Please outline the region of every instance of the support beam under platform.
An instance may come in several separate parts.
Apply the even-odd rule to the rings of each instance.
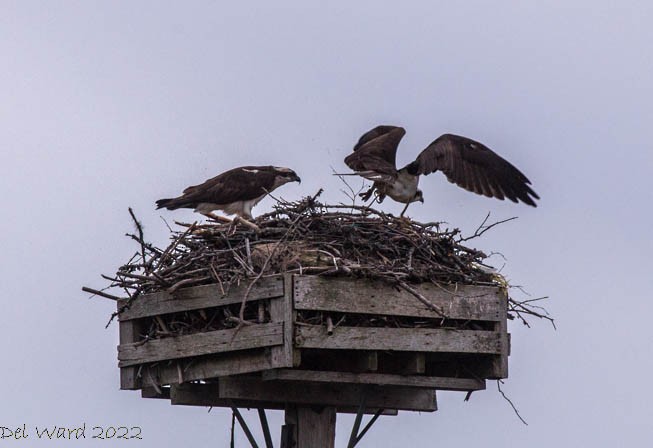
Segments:
[[[219,387],[217,383],[209,384],[192,384],[172,385],[171,387],[162,389],[161,393],[149,388],[143,391],[142,396],[148,398],[169,399],[172,405],[199,406],[210,407],[239,408],[256,409],[261,408],[275,410],[284,410],[285,406],[284,402],[247,399],[241,399],[221,398],[219,394]],[[398,410],[390,408],[368,407],[365,412],[367,414],[374,414],[380,411],[382,415],[393,416],[398,414]],[[337,413],[344,413],[355,414],[358,410],[356,406],[337,406]]]
[[[419,388],[455,391],[485,390],[485,381],[480,379],[439,377],[394,375],[388,374],[364,373],[334,372],[301,370],[291,369],[275,369],[266,371],[262,375],[263,381],[288,381],[343,384],[368,384],[392,386],[401,386]]]
[[[286,407],[285,416],[285,423],[286,430],[282,432],[281,448],[334,448],[336,423],[336,409],[333,407],[314,407],[290,405]]]
[[[251,377],[227,377],[219,379],[219,397],[237,400],[249,400],[325,406],[344,407],[358,407],[363,391],[367,391],[367,407],[372,408],[377,408],[432,412],[437,410],[435,390],[401,386],[383,386],[352,384],[342,384],[282,381],[263,381],[259,378]]]

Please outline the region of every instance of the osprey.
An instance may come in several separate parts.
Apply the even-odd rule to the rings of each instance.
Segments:
[[[531,182],[518,169],[484,145],[468,138],[451,134],[445,134],[439,137],[424,149],[414,161],[400,169],[396,169],[396,154],[398,146],[405,133],[405,129],[401,127],[381,125],[363,134],[353,149],[354,152],[345,158],[345,163],[359,175],[374,182],[372,188],[360,195],[366,202],[375,192],[379,203],[387,195],[396,201],[407,204],[400,215],[403,216],[409,204],[416,201],[423,202],[423,193],[418,188],[419,176],[442,171],[449,181],[471,192],[500,199],[508,198],[514,202],[521,201],[536,208],[535,198],[540,198],[529,186]]]
[[[269,166],[245,166],[229,170],[200,184],[186,188],[180,197],[169,199],[156,200],[157,210],[164,207],[170,210],[181,208],[192,208],[197,212],[214,219],[221,220],[227,219],[219,217],[212,213],[216,209],[231,215],[237,215],[237,219],[254,228],[257,226],[246,220],[252,219],[252,208],[269,193],[286,183],[301,180],[294,171],[288,168]]]

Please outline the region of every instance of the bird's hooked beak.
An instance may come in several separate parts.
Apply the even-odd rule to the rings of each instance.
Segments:
[[[292,178],[291,177],[292,181],[296,181],[301,184],[301,178],[296,174],[294,174]]]
[[[419,197],[419,202],[424,203],[424,201],[423,197]]]

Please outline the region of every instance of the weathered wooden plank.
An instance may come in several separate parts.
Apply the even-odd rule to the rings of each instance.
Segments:
[[[314,326],[302,325],[295,328],[295,345],[302,348],[333,349],[376,350],[471,353],[500,354],[502,349],[502,335],[496,332],[488,331],[444,329],[404,328],[336,327],[332,335],[328,335],[324,326]]]
[[[288,274],[283,276],[284,284],[284,293],[283,297],[274,299],[270,301],[270,317],[272,322],[284,322],[284,328],[283,345],[271,348],[271,356],[272,362],[275,367],[289,367],[298,366],[301,361],[300,350],[293,348],[293,323],[295,319],[295,313],[293,309],[293,301],[292,297],[293,291],[293,276]]]
[[[119,319],[123,321],[151,316],[226,305],[241,302],[246,290],[249,285],[249,279],[238,285],[234,285],[224,294],[219,284],[214,284],[184,288],[178,290],[172,295],[164,291],[150,294],[146,294],[135,299],[128,309],[120,314]],[[248,301],[253,301],[283,296],[283,280],[281,276],[262,278],[253,286],[248,297]]]
[[[300,310],[315,310],[371,314],[441,318],[439,314],[428,308],[415,297],[406,291],[395,289],[379,281],[343,278],[327,278],[311,276],[295,276],[294,286],[295,294],[295,309]],[[413,287],[441,310],[448,317],[452,319],[499,321],[501,316],[499,287],[460,285],[453,287],[447,287],[424,283]]]
[[[152,362],[225,352],[279,345],[283,344],[283,323],[268,323],[241,327],[238,331],[234,329],[226,330],[219,330],[208,332],[153,340],[143,343],[121,344],[118,348],[119,367],[123,367]]]
[[[283,381],[263,381],[257,378],[235,377],[228,377],[219,379],[219,392],[221,398],[278,402],[300,404],[312,404],[325,406],[348,407],[355,408],[359,405],[362,392],[367,394],[366,405],[372,408],[385,408],[402,410],[425,411],[433,411],[437,409],[434,390],[395,386],[387,386],[381,387],[370,385],[348,384],[316,383],[307,382],[299,385]]]
[[[172,405],[219,407],[259,408],[281,410],[285,409],[285,403],[276,401],[263,401],[220,398],[218,383],[199,384],[195,383],[192,384],[189,383],[180,385],[172,385],[169,390],[168,394],[171,400]],[[357,413],[357,407],[338,407],[337,411],[341,413]],[[383,410],[382,415],[397,415],[397,410],[388,408]],[[365,412],[367,414],[375,414],[380,408],[368,407]]]
[[[141,397],[143,398],[166,399],[170,400],[170,393],[171,389],[166,387],[167,388],[158,388],[158,390],[153,387],[146,387],[141,390]]]
[[[141,323],[138,321],[119,321],[119,340],[121,345],[133,343],[140,339],[140,335]],[[125,367],[120,369],[120,388],[124,390],[131,390],[138,389],[138,378],[137,376],[138,372],[136,367]],[[118,311],[121,307],[121,304],[118,304]]]
[[[510,336],[507,332],[507,308],[508,300],[507,293],[504,291],[501,297],[501,305],[500,313],[503,318],[494,324],[495,331],[502,335],[501,342],[501,348],[499,356],[493,358],[491,371],[488,375],[488,378],[497,379],[508,378],[508,359],[510,352]]]
[[[397,375],[372,373],[361,373],[316,371],[285,369],[276,369],[263,372],[262,377],[264,381],[292,381],[324,383],[370,384],[384,386],[398,386],[455,391],[485,390],[485,381],[476,379]]]
[[[183,382],[212,379],[217,377],[257,372],[274,368],[267,349],[254,349],[228,353],[222,353],[218,355],[210,355],[188,360],[182,359],[177,361],[157,363],[152,365],[143,366],[137,387],[149,387],[156,383],[157,386],[179,384],[180,380],[180,371]]]

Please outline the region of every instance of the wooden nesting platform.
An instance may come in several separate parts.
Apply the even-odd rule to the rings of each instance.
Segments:
[[[293,405],[317,405],[334,407],[339,412],[356,412],[364,395],[366,412],[407,410],[436,411],[436,390],[470,391],[484,389],[486,379],[507,378],[508,372],[509,338],[506,326],[507,295],[500,287],[478,286],[442,287],[430,284],[414,285],[415,290],[438,308],[440,313],[430,309],[409,292],[396,289],[384,282],[340,277],[280,275],[261,279],[253,286],[248,297],[248,307],[257,307],[260,322],[238,329],[225,329],[146,340],[142,336],[152,321],[177,313],[200,312],[207,317],[224,307],[240,304],[248,284],[233,287],[225,294],[218,284],[181,289],[172,294],[160,292],[141,296],[119,315],[120,343],[118,349],[121,389],[141,390],[144,397],[169,399],[172,404],[205,406],[283,409]]]

